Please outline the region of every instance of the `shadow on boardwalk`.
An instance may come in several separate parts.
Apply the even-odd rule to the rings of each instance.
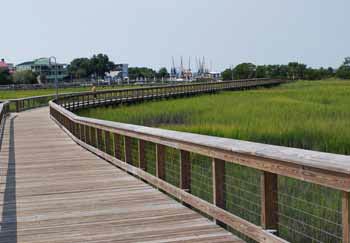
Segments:
[[[17,117],[13,117],[4,121],[6,122],[10,122],[9,139],[9,147],[8,162],[5,185],[5,189],[3,193],[3,202],[2,217],[0,233],[0,243],[17,243],[17,219],[16,196],[16,171],[15,164],[16,166],[15,153],[14,130],[14,119]],[[0,142],[2,145],[4,137],[4,128],[1,132]],[[5,168],[5,163],[1,165]],[[0,144],[0,152],[2,148],[3,149]],[[4,175],[4,172],[1,173]]]

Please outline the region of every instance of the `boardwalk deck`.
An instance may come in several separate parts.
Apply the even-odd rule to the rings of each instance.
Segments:
[[[200,215],[177,202],[145,183],[117,168],[75,144],[49,117],[47,108],[41,108],[17,114],[12,114],[6,121],[5,128],[2,135],[2,143],[0,149],[0,216],[1,222],[0,243],[54,243],[101,242],[107,243],[118,242],[244,242]]]

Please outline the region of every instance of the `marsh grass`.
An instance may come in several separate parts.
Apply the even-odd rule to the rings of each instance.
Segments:
[[[82,110],[78,112],[80,115],[108,120],[196,133],[285,146],[342,154],[350,154],[350,81],[328,80],[330,81],[301,81],[284,85],[271,89],[263,89],[235,92],[226,92],[210,95],[205,95],[181,99],[175,99],[142,103],[143,104]]]
[[[19,90],[0,90],[0,100],[13,99],[30,97],[35,96],[49,95],[53,95],[57,92],[56,91],[55,89],[50,88],[48,89],[41,89]],[[59,88],[59,93],[63,93],[82,92],[91,91],[91,87],[74,87],[72,88]],[[123,88],[135,88],[139,86],[132,85],[128,86],[129,85],[119,85],[117,86],[109,86],[97,87],[97,90],[120,89]]]

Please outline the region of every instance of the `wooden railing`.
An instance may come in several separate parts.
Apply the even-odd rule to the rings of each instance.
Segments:
[[[9,102],[7,101],[1,102],[0,100],[0,129],[2,125],[5,118],[9,111]]]
[[[161,87],[109,92],[99,92],[95,97],[92,93],[62,98],[50,103],[50,113],[52,118],[80,145],[132,174],[144,180],[204,214],[241,236],[259,242],[349,242],[349,203],[350,181],[350,157],[346,156],[235,140],[133,125],[80,117],[70,111],[86,107],[113,103],[132,102],[158,97],[166,97],[246,87],[256,87],[258,82],[267,82],[264,84],[274,84],[282,81],[250,80],[250,81],[228,82],[170,87]]]
[[[60,93],[58,101],[64,98],[66,103],[68,96],[69,98],[71,107],[66,107],[72,110],[76,107],[74,106],[81,107],[82,104],[89,107],[97,105],[101,105],[103,101],[106,105],[121,101],[119,98],[124,97],[130,98],[130,92],[136,94],[140,97],[146,98],[146,92],[147,93],[152,93],[153,97],[147,97],[148,98],[155,98],[165,90],[176,90],[179,92],[182,88],[182,92],[186,91],[186,95],[191,94],[189,89],[195,90],[193,87],[205,87],[205,84],[212,84],[209,87],[220,86],[231,84],[232,85],[240,86],[240,88],[250,88],[254,87],[253,82],[255,82],[257,86],[261,86],[277,84],[283,82],[282,80],[260,79],[252,79],[250,80],[238,80],[234,82],[230,81],[226,82],[200,83],[184,84],[176,85],[172,84],[168,85],[152,86],[144,88],[128,88],[104,90],[95,92],[82,92]],[[49,101],[56,98],[55,93],[50,95],[35,96],[8,100],[10,101],[10,110],[13,112],[19,112],[48,105]],[[196,92],[203,92],[203,90],[196,90]]]
[[[284,80],[260,79],[250,79],[248,80],[240,80],[220,82],[197,83],[176,85],[168,85],[129,89],[109,90],[94,92],[87,92],[60,97],[56,102],[65,108],[71,111],[78,109],[103,105],[120,104],[120,103],[135,102],[151,99],[163,98],[194,95],[197,94],[215,92],[225,90],[246,89],[265,86],[276,85],[285,82]]]

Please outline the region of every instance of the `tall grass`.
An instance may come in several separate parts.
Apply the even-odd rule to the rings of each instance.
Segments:
[[[257,142],[342,154],[350,155],[350,81],[328,80],[326,81],[300,81],[284,85],[271,89],[263,89],[235,92],[226,92],[210,95],[203,95],[189,98],[158,101],[143,103],[137,105],[89,109],[78,111],[80,115],[121,122],[158,127],[176,130]]]
[[[52,95],[56,93],[56,90],[52,88],[47,88],[49,89],[40,89],[18,90],[0,90],[0,100],[13,99],[30,97],[35,96],[48,95]],[[91,91],[91,87],[72,87],[70,88],[59,88],[59,93],[65,93],[80,92]],[[116,86],[109,86],[97,87],[97,90],[113,89],[126,88],[135,88],[138,86],[132,85],[118,85]]]

